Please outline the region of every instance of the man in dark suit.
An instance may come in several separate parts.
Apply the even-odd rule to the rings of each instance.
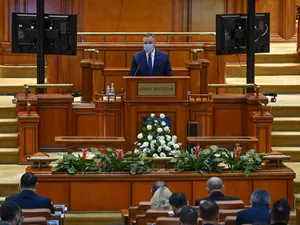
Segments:
[[[202,225],[217,225],[219,218],[219,208],[216,202],[211,200],[207,200],[202,204],[200,206],[200,217],[202,220]]]
[[[270,223],[270,207],[269,209],[270,201],[270,197],[269,193],[265,190],[256,190],[252,193],[250,203],[251,201],[251,207],[237,213],[236,225],[248,224],[252,224],[258,222],[263,222]]]
[[[181,192],[175,192],[177,193],[173,193],[170,197],[169,202],[172,207],[173,212],[175,217],[180,217],[181,210],[186,206],[187,206],[187,200],[185,194]]]
[[[8,225],[21,225],[23,220],[22,215],[22,211],[21,209],[16,203],[12,202],[5,202],[0,208],[1,222],[0,224],[3,225],[7,224]]]
[[[197,212],[194,208],[187,206],[181,210],[180,216],[179,214],[180,221],[180,225],[197,225],[198,216]]]
[[[19,186],[19,194],[9,197],[7,197],[5,201],[8,202],[14,202],[18,205],[23,209],[44,208],[49,208],[53,213],[53,205],[50,198],[40,196],[36,194],[36,191],[38,186],[38,182],[37,177],[33,173],[27,172],[21,178],[21,180]]]
[[[169,59],[168,54],[159,50],[155,49],[155,45],[156,43],[154,34],[148,33],[144,36],[143,40],[144,46],[144,50],[140,52],[135,53],[132,58],[130,73],[131,76],[170,76],[172,75],[172,71],[171,66]]]
[[[273,204],[273,206],[271,212],[271,219],[272,225],[287,225],[289,221],[290,217],[290,207],[288,201],[282,199],[277,201]]]
[[[204,200],[222,201],[231,200],[240,200],[236,197],[226,196],[223,194],[224,186],[221,179],[218,177],[212,177],[207,181],[207,185],[206,189],[208,192],[209,196],[207,197],[196,200],[196,205],[199,206],[200,202]]]

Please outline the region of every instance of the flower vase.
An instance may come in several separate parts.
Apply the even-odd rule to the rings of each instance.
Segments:
[[[173,168],[173,164],[171,163],[172,157],[156,157],[158,158],[148,157],[150,158],[146,158],[146,160],[150,160],[150,162],[152,170],[164,170]]]

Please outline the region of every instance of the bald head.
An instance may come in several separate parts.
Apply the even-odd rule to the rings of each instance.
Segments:
[[[224,186],[223,185],[222,180],[218,177],[211,177],[207,182],[207,189],[210,191],[217,190],[215,189],[222,190]]]

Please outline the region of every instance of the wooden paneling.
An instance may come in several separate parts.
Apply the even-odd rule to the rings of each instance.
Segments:
[[[224,195],[233,196],[235,196],[239,198],[243,201],[245,205],[250,205],[250,200],[249,195],[250,197],[252,193],[255,189],[253,188],[252,190],[253,181],[249,180],[246,180],[230,181],[227,180],[223,182],[225,188],[224,189]]]
[[[110,210],[118,210],[128,208],[131,204],[131,187],[130,182],[72,182],[70,185],[70,196],[73,196],[70,200],[70,211],[87,211]],[[88,193],[93,193],[92,195]]]
[[[73,109],[73,123],[72,121],[73,127],[73,131],[72,135],[75,136],[97,136],[97,129],[98,127],[94,125],[97,124],[97,116],[95,107],[85,108],[75,108],[76,106]]]

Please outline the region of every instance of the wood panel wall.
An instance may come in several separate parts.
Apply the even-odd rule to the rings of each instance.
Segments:
[[[45,0],[45,13],[70,13],[78,15],[78,31],[108,31],[112,32],[119,31],[138,31],[142,32],[155,31],[215,31],[215,15],[225,13],[245,13],[247,10],[247,0],[150,0],[109,0]],[[26,12],[31,13],[36,11],[36,0],[0,0],[0,65],[21,65],[36,64],[36,59],[35,55],[29,55],[11,54],[11,12]],[[300,0],[257,0],[257,12],[271,12],[271,29],[272,41],[288,41],[295,40],[296,26],[296,10],[295,6]],[[76,66],[83,57],[83,53],[79,51],[78,56],[48,56],[47,77],[49,83],[77,83],[81,73]],[[214,41],[214,37],[210,36],[194,37],[192,41]],[[114,58],[123,57],[123,52],[116,51],[110,55],[112,64]],[[122,37],[108,37],[106,41],[111,42],[123,41]],[[172,41],[183,42],[187,41],[186,37],[173,37]],[[98,42],[103,41],[101,37],[90,37],[85,40]],[[133,42],[140,41],[141,37],[128,37],[128,42]],[[158,41],[166,41],[166,37],[158,37]],[[178,52],[178,54],[184,53],[187,59],[191,56],[185,52]],[[73,91],[80,91],[81,87],[77,86]],[[127,60],[123,66],[128,66]]]

